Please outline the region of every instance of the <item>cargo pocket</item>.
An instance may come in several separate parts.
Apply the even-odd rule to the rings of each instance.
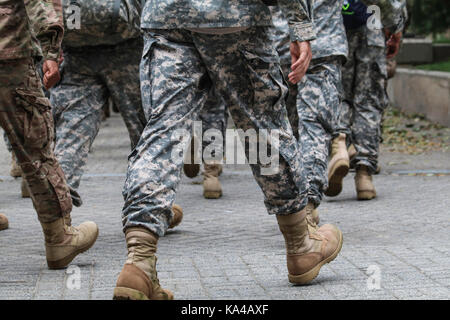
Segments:
[[[40,177],[48,181],[40,185],[41,187],[45,186],[45,188],[52,188],[57,199],[54,199],[54,196],[47,196],[47,198],[51,197],[53,201],[47,201],[42,204],[49,206],[46,208],[40,208],[46,212],[50,212],[55,209],[52,203],[56,200],[61,211],[61,214],[64,215],[70,213],[72,209],[72,199],[70,195],[70,191],[68,186],[66,182],[64,174],[60,166],[56,163],[44,163],[40,169]],[[43,193],[51,195],[50,190],[33,190],[34,192]]]
[[[295,159],[298,155],[297,141],[292,131],[288,131],[290,127],[287,115],[286,102],[288,91],[288,85],[284,78],[278,59],[274,57],[261,56],[246,50],[240,50],[243,55],[246,62],[246,70],[253,92],[250,103],[253,107],[251,114],[254,115],[257,121],[266,122],[271,123],[274,127],[269,129],[279,130],[279,153],[288,164],[291,169],[295,167]]]
[[[51,112],[51,108],[48,100],[39,92],[28,91],[24,89],[16,89],[16,104],[18,109],[22,108],[24,112],[23,121],[23,127],[24,147],[27,148],[40,149],[46,146],[53,137]]]
[[[151,81],[151,61],[153,53],[153,49],[158,39],[148,35],[144,35],[144,40],[145,38],[142,58],[140,67],[141,92],[143,108],[147,119],[150,119],[152,107],[151,103],[152,101],[151,88],[152,90]]]
[[[248,76],[253,88],[253,106],[259,108],[266,106],[263,110],[258,110],[261,112],[265,111],[276,112],[281,111],[282,107],[282,100],[287,96],[288,90],[288,86],[285,82],[279,62],[275,57],[263,57],[245,50],[241,50],[247,64],[246,64]]]

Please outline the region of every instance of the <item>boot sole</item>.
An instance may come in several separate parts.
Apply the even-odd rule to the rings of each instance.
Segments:
[[[204,192],[204,198],[209,199],[217,199],[221,197],[222,196],[222,192],[214,192],[208,191],[210,192]]]
[[[365,200],[371,200],[375,198],[376,198],[376,194],[374,192],[370,191],[360,191],[362,192],[357,192],[357,199],[360,200],[364,201]]]
[[[197,177],[200,171],[200,165],[196,164],[184,164],[183,169],[184,172],[187,177],[192,178]]]
[[[336,196],[340,194],[343,188],[343,181],[344,177],[348,174],[349,170],[349,165],[348,161],[344,160],[339,160],[336,164],[329,177],[329,186],[327,190],[323,193],[327,196],[332,197]]]
[[[81,248],[60,260],[52,261],[47,260],[47,264],[49,269],[53,270],[66,268],[73,260],[76,256],[90,249],[95,243],[97,239],[99,233],[98,228],[94,239],[91,244],[88,245],[82,248]]]
[[[114,290],[113,300],[151,300],[142,292],[134,289],[122,287],[116,287]]]
[[[289,274],[288,276],[290,283],[297,285],[303,285],[308,283],[314,280],[318,275],[322,266],[334,260],[342,249],[343,241],[343,235],[341,231],[339,230],[340,234],[340,238],[338,246],[334,253],[331,256],[324,260],[319,263],[319,264],[309,271],[301,275],[293,275]]]

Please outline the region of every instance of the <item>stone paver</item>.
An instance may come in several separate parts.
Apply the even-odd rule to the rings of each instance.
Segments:
[[[342,252],[334,262],[322,268],[320,275],[311,285],[300,287],[291,286],[287,279],[283,239],[278,229],[275,218],[267,215],[262,200],[262,195],[247,167],[227,167],[221,178],[225,194],[220,200],[204,200],[199,178],[192,180],[183,177],[176,202],[183,207],[185,214],[183,223],[160,240],[158,252],[158,266],[160,281],[167,288],[173,290],[177,299],[450,299],[450,178],[448,174],[428,176],[397,174],[403,170],[413,171],[431,169],[443,172],[450,169],[450,155],[445,153],[420,156],[408,156],[384,153],[382,160],[383,172],[374,179],[379,198],[369,202],[356,202],[352,173],[346,178],[343,192],[339,197],[325,200],[320,208],[322,223],[336,223],[344,231],[344,244]],[[84,206],[73,211],[74,224],[90,219],[96,221],[100,228],[100,234],[96,244],[89,252],[76,258],[68,270],[49,271],[46,267],[42,233],[30,200],[20,198],[20,181],[8,177],[9,157],[1,141],[0,149],[0,211],[8,215],[11,229],[0,232],[0,299],[111,299],[115,282],[125,260],[126,248],[121,226],[122,189],[129,145],[121,119],[115,116],[104,124],[94,145],[80,190],[84,200]],[[379,275],[379,289],[375,280],[369,275]]]

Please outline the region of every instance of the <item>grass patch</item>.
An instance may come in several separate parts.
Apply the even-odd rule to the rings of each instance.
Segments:
[[[437,71],[450,72],[450,60],[445,62],[435,63],[431,64],[421,65],[416,66],[416,68],[423,70],[433,71]]]

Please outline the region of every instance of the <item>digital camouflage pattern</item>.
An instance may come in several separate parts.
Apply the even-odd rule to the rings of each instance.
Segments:
[[[64,31],[63,27],[61,1],[59,0],[0,0],[0,60],[19,59],[23,58],[43,56],[45,60],[51,59],[56,61],[60,53],[60,47]]]
[[[345,28],[343,24],[343,20],[341,12],[343,3],[343,0],[315,0],[313,8],[313,20],[317,36],[315,40],[311,41],[311,46],[313,55],[313,59],[317,59],[325,57],[336,56],[346,57],[348,53],[348,46],[346,38]]]
[[[62,69],[62,81],[50,91],[50,97],[53,109],[56,131],[56,137],[55,154],[63,169],[75,200],[78,196],[74,191],[78,189],[87,160],[89,151],[100,128],[102,112],[102,107],[107,103],[110,96],[122,115],[130,136],[131,148],[135,147],[146,124],[146,120],[142,108],[139,79],[139,66],[142,49],[142,39],[136,39],[113,46],[103,46],[79,48],[65,48],[65,59]],[[74,204],[79,205],[79,201]]]
[[[336,121],[341,106],[342,96],[341,72],[342,64],[342,60],[337,57],[328,57],[313,60],[302,82],[298,84],[297,106],[300,124],[299,127],[299,139],[300,151],[302,155],[304,167],[309,185],[308,197],[317,207],[322,199],[324,191],[328,188],[328,179],[327,170],[328,164],[329,146],[332,138],[335,131]]]
[[[351,139],[357,152],[352,161],[352,165],[366,165],[373,174],[376,170],[378,161],[379,144],[381,136],[380,126],[383,112],[389,103],[384,84],[387,80],[387,71],[385,45],[385,37],[382,30],[373,30],[363,27],[358,29],[346,31],[349,43],[349,58],[342,71],[344,94],[344,98],[338,118],[340,127],[351,132]]]
[[[289,97],[287,101],[287,108],[290,122],[299,142],[299,147],[303,160],[305,175],[309,183],[308,197],[317,207],[320,203],[324,192],[328,186],[327,168],[329,149],[329,143],[336,129],[338,115],[342,97],[341,72],[341,66],[347,55],[348,48],[346,36],[341,13],[341,1],[324,0],[314,2],[313,19],[317,28],[316,33],[318,38],[311,42],[313,57],[309,68],[305,76],[298,85],[290,84]],[[288,26],[283,18],[282,13],[277,7],[271,7],[275,27],[272,32],[272,37],[280,57],[285,77],[290,73],[291,59],[289,49],[289,43]]]
[[[77,0],[76,3],[79,8],[80,15],[79,28],[73,28],[69,27],[74,23],[72,16],[75,11],[70,10],[73,5],[73,0],[62,0],[65,14],[64,16],[66,33],[63,42],[64,46],[75,47],[79,47],[105,45],[114,45],[127,40],[139,37],[141,36],[140,27],[140,20],[142,7],[140,3],[144,0]]]
[[[223,160],[228,116],[226,106],[224,100],[213,90],[212,90],[206,101],[205,105],[201,112],[200,111],[199,119],[202,123],[202,131],[204,139],[202,139],[202,154],[205,158],[202,160],[219,160],[217,161]],[[208,138],[208,130],[215,137],[220,134],[223,139],[220,141],[216,141]],[[211,153],[212,159],[208,159],[210,150],[214,150]]]
[[[143,10],[141,28],[146,29],[174,29],[207,28],[248,27],[257,26],[272,26],[271,14],[268,8],[261,0],[157,0],[147,0]],[[314,26],[311,22],[311,0],[278,0],[278,4],[288,20],[291,40],[307,41],[315,38]]]
[[[270,214],[292,214],[306,207],[306,181],[303,176],[301,160],[296,141],[289,123],[284,101],[287,91],[280,69],[279,59],[268,36],[267,27],[253,27],[242,32],[220,35],[196,33],[185,30],[152,30],[146,33],[143,58],[141,65],[141,82],[145,112],[152,115],[136,148],[129,157],[129,166],[123,192],[125,202],[123,210],[123,228],[144,227],[160,236],[166,232],[171,216],[171,211],[183,164],[183,153],[189,141],[193,120],[197,119],[213,87],[223,97],[237,127],[244,130],[255,129],[280,130],[280,152],[279,173],[271,175],[261,175],[261,163],[251,166],[255,177],[264,194],[266,206]]]
[[[32,200],[40,221],[46,223],[52,222],[71,212],[72,202],[63,172],[52,151],[52,142],[54,138],[53,120],[51,113],[51,107],[47,98],[43,95],[41,82],[36,70],[33,58],[0,61],[0,124],[7,134],[15,155],[25,177],[31,193]]]

